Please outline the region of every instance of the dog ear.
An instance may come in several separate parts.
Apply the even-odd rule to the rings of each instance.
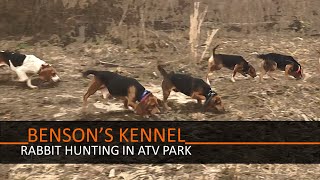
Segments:
[[[163,101],[157,98],[157,103],[162,106],[163,106]]]
[[[43,64],[42,65],[41,64],[42,68],[46,68],[51,66],[48,64]]]
[[[212,100],[213,96],[211,96],[205,101],[204,106],[206,108],[211,100]]]
[[[136,110],[136,114],[141,115],[147,114],[145,113],[146,105],[143,103],[139,103],[136,107],[135,112]]]

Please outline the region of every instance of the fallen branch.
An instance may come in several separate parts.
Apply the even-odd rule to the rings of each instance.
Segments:
[[[318,61],[319,62],[318,67],[319,72],[320,70],[320,56]],[[320,55],[320,50],[316,50],[318,53]]]
[[[123,13],[119,23],[118,26],[122,26],[122,24],[126,17],[128,9],[129,9],[129,4],[132,2],[129,1],[129,3],[128,1],[126,5],[123,9]]]
[[[173,43],[173,41],[169,36],[165,34],[161,34],[161,38],[160,35],[158,33],[153,31],[149,29],[147,29],[147,31],[153,34],[158,38],[156,39],[160,39],[160,38],[166,43],[172,46],[173,47],[173,51],[178,51],[178,50],[177,46]],[[165,37],[167,40],[164,40]]]
[[[203,60],[203,59],[205,55],[205,54],[210,46],[212,42],[212,40],[215,35],[218,31],[220,29],[213,29],[210,35],[210,37],[209,35],[205,43],[206,45],[205,46],[205,50],[203,52],[199,61]]]
[[[116,64],[103,61],[100,60],[99,63],[107,67],[118,67],[133,68],[143,68],[146,66],[140,66],[142,65],[138,66],[135,66],[121,65]]]

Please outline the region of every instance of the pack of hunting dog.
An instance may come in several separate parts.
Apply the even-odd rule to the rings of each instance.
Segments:
[[[147,120],[238,121],[259,120],[264,121],[293,120],[314,121],[320,120],[320,113],[318,109],[320,102],[320,61],[320,41],[319,1],[277,0],[246,1],[228,0],[224,1],[212,0],[195,1],[179,0],[152,1],[138,0],[109,0],[81,0],[29,1],[10,0],[0,4],[1,9],[0,32],[0,86],[2,90],[0,104],[0,120],[127,120],[132,121]],[[94,165],[98,168],[91,172],[99,177],[107,177],[110,170],[115,169],[116,174],[113,178],[125,177],[129,179],[144,177],[154,171],[156,180],[161,177],[174,178],[184,177],[188,167],[194,170],[187,177],[220,178],[256,178],[260,177],[271,178],[297,177],[296,171],[287,169],[286,165],[279,166],[264,173],[261,169],[268,165],[256,165],[254,170],[248,170],[248,165],[192,165],[152,166],[144,165],[129,168],[125,165]],[[2,165],[4,176],[25,178],[39,176],[39,167],[52,165]],[[318,169],[311,165],[291,165],[297,169],[305,169],[299,177],[310,177],[308,168]],[[76,171],[76,167],[72,165],[56,166],[52,169],[66,169]],[[33,175],[17,170],[32,167]],[[80,166],[79,174],[85,174],[87,168]],[[52,173],[50,177],[59,178],[49,169],[44,170]],[[64,174],[68,177],[74,177],[65,170]],[[100,167],[102,174],[98,173]]]

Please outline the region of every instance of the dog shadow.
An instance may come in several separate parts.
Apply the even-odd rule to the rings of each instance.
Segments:
[[[203,104],[198,104],[197,102],[193,102],[179,103],[173,101],[173,102],[168,103],[169,107],[172,109],[167,112],[176,112],[180,114],[181,113],[185,114],[192,113],[199,113],[208,114],[206,113],[215,114],[223,114],[228,113],[228,111],[222,112],[220,112],[216,110],[209,111],[204,108]]]
[[[191,113],[202,112],[204,110],[203,105],[199,104],[195,102],[178,103],[173,101],[172,102],[168,102],[168,105],[171,109],[171,111],[181,111],[182,113],[186,112],[184,113]]]
[[[86,120],[95,121],[139,121],[144,120],[149,121],[154,117],[145,117],[135,114],[135,112],[131,110],[124,109],[122,110],[111,111],[95,113],[90,112],[82,111],[79,118],[80,121],[88,121]]]
[[[0,84],[0,86],[15,86],[16,88],[23,89],[30,89],[32,88],[28,87],[26,82],[20,82],[13,79],[11,75],[1,75]],[[57,82],[53,83],[54,82],[46,82],[40,79],[41,78],[35,78],[37,79],[32,79],[31,83],[41,89],[48,89],[56,87],[60,82],[61,81]]]

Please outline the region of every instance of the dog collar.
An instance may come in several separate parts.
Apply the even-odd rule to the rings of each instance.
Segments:
[[[151,91],[146,90],[145,89],[142,95],[141,95],[139,103],[140,102],[144,101],[151,93],[149,92]]]
[[[205,106],[210,102],[213,97],[217,95],[217,93],[210,89],[210,90],[206,97],[206,102],[205,100],[204,106]]]

